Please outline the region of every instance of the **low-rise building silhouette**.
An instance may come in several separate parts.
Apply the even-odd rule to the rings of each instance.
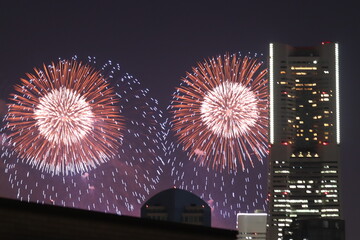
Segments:
[[[113,214],[90,211],[63,207],[58,206],[24,202],[13,200],[0,198],[0,240],[20,239],[35,240],[41,239],[54,240],[75,240],[82,239],[93,240],[97,239],[108,240],[118,239],[125,240],[147,240],[152,239],[163,240],[167,239],[176,240],[180,240],[184,239],[189,240],[235,240],[237,232],[232,230],[228,230],[173,222],[159,221],[127,216],[121,216]]]

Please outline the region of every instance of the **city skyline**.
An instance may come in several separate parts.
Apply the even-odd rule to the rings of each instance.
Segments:
[[[325,41],[335,41],[340,43],[340,89],[343,98],[341,102],[342,116],[342,163],[343,177],[344,213],[348,231],[355,232],[354,227],[359,220],[355,213],[360,211],[357,203],[360,199],[359,194],[349,186],[359,170],[359,164],[356,160],[359,128],[356,123],[359,113],[348,107],[359,102],[355,96],[360,83],[356,80],[356,59],[354,54],[358,48],[359,27],[355,24],[360,21],[355,12],[355,6],[347,5],[336,5],[326,2],[317,2],[289,3],[285,1],[276,3],[261,2],[244,4],[231,2],[214,3],[202,2],[175,2],[171,4],[159,1],[152,4],[144,2],[130,3],[104,2],[90,2],[85,5],[80,2],[58,4],[37,1],[27,2],[17,1],[2,4],[1,26],[0,30],[2,34],[1,45],[1,99],[7,101],[15,83],[27,72],[31,72],[33,67],[54,61],[58,58],[69,58],[75,54],[83,58],[94,55],[100,63],[110,59],[120,64],[123,69],[138,78],[146,88],[150,89],[153,97],[157,98],[162,109],[166,109],[172,98],[171,94],[189,69],[205,58],[227,53],[262,53],[266,62],[268,42],[282,42],[297,46],[312,46]],[[303,17],[296,17],[295,13],[301,13]],[[260,166],[262,172],[265,173],[265,167]]]

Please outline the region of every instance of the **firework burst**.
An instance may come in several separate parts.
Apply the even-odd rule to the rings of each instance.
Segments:
[[[83,173],[107,161],[115,155],[117,144],[122,126],[122,120],[119,114],[119,110],[116,106],[118,99],[107,81],[100,72],[90,66],[74,60],[70,61],[63,60],[48,66],[44,65],[42,70],[34,68],[35,74],[26,74],[28,79],[21,79],[21,85],[14,86],[16,93],[12,95],[12,104],[9,104],[9,111],[5,119],[7,123],[6,128],[10,130],[10,139],[15,151],[22,160],[43,171],[55,174],[65,174]]]
[[[121,101],[114,101],[113,108],[117,109],[116,116],[121,115],[121,136],[116,143],[115,154],[106,162],[82,174],[66,175],[55,175],[32,168],[21,160],[9,144],[11,137],[7,137],[4,133],[0,135],[0,166],[3,170],[0,179],[7,180],[11,191],[7,192],[7,197],[28,201],[119,214],[139,216],[140,205],[158,190],[160,183],[160,179],[164,174],[165,163],[163,159],[166,154],[164,143],[166,139],[166,133],[163,124],[164,120],[156,99],[152,98],[149,89],[144,89],[138,80],[126,73],[120,72],[120,66],[109,61],[102,65],[97,64],[95,58],[89,57],[87,65],[100,69],[105,79],[109,79],[115,95]],[[59,93],[68,94],[63,90],[58,90]],[[74,141],[67,138],[68,142]]]
[[[187,73],[187,77],[182,79],[182,85],[177,88],[171,108],[174,115],[173,126],[175,133],[185,150],[189,151],[190,157],[195,157],[203,165],[222,170],[226,169],[236,171],[239,165],[245,170],[244,162],[248,160],[253,165],[253,159],[262,160],[267,151],[267,88],[266,69],[262,69],[262,62],[254,58],[246,57],[242,58],[236,55],[227,55],[210,59],[198,64],[197,68],[193,68],[193,73]]]

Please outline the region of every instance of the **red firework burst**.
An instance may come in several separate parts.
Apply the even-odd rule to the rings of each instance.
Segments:
[[[113,90],[101,73],[88,65],[75,61],[63,61],[47,66],[43,65],[43,70],[35,69],[35,74],[26,73],[28,79],[21,79],[21,84],[15,86],[15,93],[11,99],[13,103],[9,105],[9,111],[7,115],[7,127],[11,132],[10,136],[15,150],[23,160],[41,170],[55,174],[69,174],[85,172],[110,159],[115,153],[122,126],[122,119],[119,115],[119,109],[114,105],[118,100]]]
[[[177,88],[171,108],[174,115],[173,124],[173,130],[185,149],[189,151],[190,157],[195,157],[203,165],[222,170],[226,169],[236,171],[239,163],[245,169],[244,161],[249,160],[252,166],[254,158],[260,160],[267,154],[267,127],[268,123],[267,110],[267,88],[266,69],[262,69],[262,62],[255,58],[224,55],[224,57],[213,58],[198,64],[197,68],[193,68],[193,73],[187,73],[187,77],[182,79],[182,85]]]

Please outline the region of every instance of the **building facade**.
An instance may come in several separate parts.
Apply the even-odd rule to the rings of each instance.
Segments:
[[[268,188],[269,205],[267,239],[272,240],[283,239],[283,229],[290,226],[294,219],[305,219],[324,218],[337,219],[341,218],[340,199],[340,188],[339,178],[340,118],[339,71],[338,43],[323,42],[317,46],[311,47],[295,47],[278,43],[271,43],[269,49],[269,66],[270,128],[269,138],[270,144],[269,177]]]
[[[311,240],[345,240],[345,224],[344,220],[336,219],[308,219],[306,220],[296,220],[291,224],[289,228],[285,228],[283,232],[284,232],[284,240],[302,240],[306,239]]]
[[[266,224],[267,214],[265,213],[260,212],[256,212],[254,213],[238,213],[237,216],[237,224],[238,234],[237,239],[240,240],[265,240],[266,238]]]

